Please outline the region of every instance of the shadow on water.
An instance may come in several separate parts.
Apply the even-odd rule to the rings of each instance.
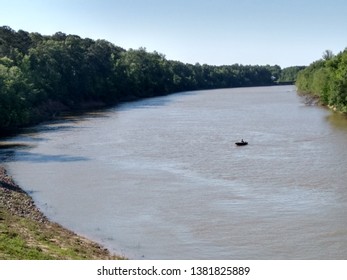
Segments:
[[[108,115],[103,112],[91,112],[84,115],[85,116],[76,115],[70,115],[55,121],[45,123],[35,126],[21,129],[17,134],[0,138],[0,162],[21,162],[19,161],[37,163],[60,162],[71,162],[86,161],[90,159],[88,158],[80,156],[58,155],[54,155],[30,152],[30,149],[35,146],[37,142],[49,141],[51,139],[45,137],[44,133],[58,133],[65,132],[72,133],[77,128],[74,124],[82,121],[85,119],[104,117]],[[81,129],[80,125],[78,128]]]
[[[2,138],[11,138],[11,136],[25,136],[23,137],[30,136],[34,136],[39,133],[42,134],[46,133],[63,132],[73,132],[74,129],[76,129],[76,124],[80,123],[84,121],[87,121],[92,118],[109,118],[109,116],[106,109],[99,109],[101,110],[87,111],[82,111],[72,112],[59,116],[57,119],[39,124],[34,126],[23,128],[18,131],[12,135],[7,136]],[[44,141],[48,139],[43,138],[38,138],[36,137],[31,139],[34,141]]]
[[[88,161],[89,159],[90,158],[80,156],[58,155],[51,155],[38,153],[34,153],[20,150],[15,151],[17,152],[11,151],[5,151],[2,156],[0,153],[0,158],[4,158],[2,159],[7,162],[16,161],[16,162],[20,161],[36,163],[60,162],[62,163],[65,162],[69,162]]]
[[[21,143],[5,142],[0,142],[0,150],[6,149],[23,148],[27,148],[28,146],[28,145]]]
[[[12,158],[12,161],[15,154],[15,151],[12,150],[0,149],[0,164],[2,163],[11,161]]]
[[[69,162],[86,161],[90,158],[80,156],[58,155],[52,155],[30,152],[26,150],[32,146],[22,143],[0,142],[0,162],[7,162],[20,161],[37,163],[58,162]]]
[[[22,143],[12,142],[0,142],[0,163],[4,162],[8,162],[12,159],[13,160],[16,151],[22,149],[26,149],[30,147],[30,145]]]
[[[45,138],[43,134],[48,133],[72,132],[76,129],[76,125],[95,118],[110,118],[110,111],[126,111],[134,109],[145,109],[151,107],[160,107],[168,105],[169,103],[177,101],[178,96],[196,95],[201,91],[186,91],[164,96],[152,97],[130,102],[123,103],[116,106],[90,111],[84,111],[70,112],[65,115],[61,115],[58,119],[30,127],[20,129],[11,135],[4,136],[0,142],[0,161],[5,162],[9,162],[18,161],[38,163],[57,162],[69,162],[86,161],[90,159],[88,158],[80,156],[58,155],[51,155],[31,152],[27,150],[32,147],[34,143],[38,142],[49,141],[49,138]],[[83,128],[80,124],[77,129]]]
[[[334,128],[339,130],[342,131],[347,132],[347,116],[343,114],[333,112],[327,116],[326,119]]]

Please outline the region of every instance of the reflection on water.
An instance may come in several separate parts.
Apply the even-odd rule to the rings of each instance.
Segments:
[[[42,125],[6,142],[27,145],[22,147],[10,147],[0,150],[8,168],[20,185],[31,191],[35,199],[49,217],[78,232],[100,241],[111,249],[133,258],[164,259],[345,259],[347,255],[347,190],[345,184],[347,180],[347,121],[341,116],[319,107],[305,105],[292,86],[213,90],[185,93],[124,104],[119,107],[82,116],[72,116],[63,121]],[[248,146],[238,147],[233,144],[242,138],[249,142]]]
[[[347,127],[346,124],[347,120],[347,116],[343,114],[337,113],[332,113],[327,116],[327,120],[331,123],[333,127],[337,128],[337,130],[341,130],[345,132],[347,131]]]

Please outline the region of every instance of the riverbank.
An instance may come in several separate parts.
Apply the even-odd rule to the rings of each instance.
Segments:
[[[92,260],[95,259],[123,259],[123,258],[112,254],[106,249],[96,243],[78,235],[54,222],[49,221],[37,207],[31,197],[17,185],[7,173],[4,167],[0,167],[0,259],[4,260],[9,259],[84,259]]]

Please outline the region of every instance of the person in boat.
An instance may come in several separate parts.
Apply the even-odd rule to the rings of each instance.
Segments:
[[[244,143],[244,140],[242,138],[241,143]]]

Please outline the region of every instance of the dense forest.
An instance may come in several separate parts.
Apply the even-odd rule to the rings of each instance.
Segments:
[[[51,36],[47,36],[36,33],[30,33],[22,30],[16,31],[7,26],[2,26],[0,32],[0,130],[11,129],[35,123],[52,118],[63,111],[106,105],[113,105],[121,102],[162,95],[181,91],[218,88],[272,85],[282,81],[294,80],[298,69],[281,69],[278,65],[254,66],[237,64],[226,66],[194,65],[166,59],[164,55],[156,52],[147,52],[145,48],[125,50],[105,40],[94,40],[58,32]]]
[[[327,50],[323,53],[322,59],[315,61],[306,68],[298,73],[296,84],[299,92],[310,94],[318,97],[322,104],[330,107],[340,112],[347,113],[347,49],[346,49],[335,56],[331,51]]]
[[[296,82],[298,72],[306,68],[306,66],[293,66],[289,67],[282,69],[278,82],[279,84],[292,83]]]

